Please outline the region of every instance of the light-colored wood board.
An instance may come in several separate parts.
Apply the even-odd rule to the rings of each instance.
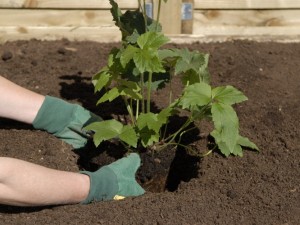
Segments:
[[[188,44],[197,42],[198,43],[208,43],[225,42],[237,40],[248,40],[258,42],[268,42],[273,41],[271,42],[290,43],[300,43],[300,35],[258,35],[244,36],[236,35],[232,36],[224,35],[196,35],[186,34],[182,34],[180,35],[169,35],[171,42],[180,44],[184,44],[188,43]]]
[[[25,40],[35,39],[44,40],[57,40],[65,38],[73,41],[77,40],[78,41],[85,41],[110,42],[117,42],[121,40],[121,36],[117,28],[113,27],[25,27],[17,27],[13,26],[9,27],[0,27],[0,44],[8,41]]]
[[[300,8],[300,1],[298,0],[194,0],[195,2],[195,9],[281,9],[296,8]]]
[[[181,32],[181,8],[182,0],[170,0],[166,3],[162,3],[161,6],[160,14],[160,18],[159,20],[162,25],[163,31],[166,34],[180,34]],[[157,18],[158,8],[158,0],[153,0],[154,16],[155,20]]]
[[[106,9],[111,8],[111,5],[110,5],[108,0],[0,0],[0,8],[72,8],[83,9],[87,8],[100,9]],[[128,9],[132,8],[133,9],[138,8],[138,1],[136,0],[116,0],[120,8]]]
[[[93,41],[105,43],[114,42],[120,42],[121,36],[116,27],[82,27],[78,28],[74,27],[29,27],[25,28],[19,27],[0,27],[0,43],[4,43],[8,41],[25,40],[35,39],[42,40],[49,40],[51,41],[65,38],[71,41]],[[210,31],[206,29],[203,33],[199,35],[195,34],[191,35],[168,35],[173,43],[178,43],[208,42],[220,42],[236,40],[272,41],[283,42],[300,42],[300,35],[295,32],[291,28],[287,27],[269,30],[269,27],[263,32],[257,32],[257,29],[248,27],[243,29],[248,29],[248,35],[237,32],[238,31],[235,27],[233,32],[216,32],[213,27]],[[244,28],[240,28],[240,31]]]
[[[198,27],[194,30],[194,34],[196,35],[213,36],[223,36],[232,37],[237,36],[241,37],[258,36],[289,36],[287,35],[294,36],[300,36],[300,27],[298,26],[284,27],[259,27],[239,26],[206,26],[202,27]]]
[[[194,0],[196,9],[273,9],[300,8],[300,0]],[[100,8],[107,9],[111,7],[108,0],[62,0],[64,1],[58,0],[0,0],[0,8],[78,8],[82,9],[87,8]],[[138,0],[116,0],[121,8],[138,8]],[[170,4],[171,3],[177,0],[169,0]]]
[[[204,27],[215,27],[219,26],[222,27],[231,26],[260,27],[276,27],[289,26],[300,27],[300,10],[194,10],[194,33]],[[300,34],[300,28],[299,31]]]
[[[213,36],[226,36],[230,37],[237,36],[241,37],[242,36],[246,37],[251,36],[262,36],[269,35],[279,36],[290,35],[294,36],[300,35],[300,10],[196,10],[194,13],[194,19],[193,34],[196,35]]]
[[[113,19],[109,10],[49,10],[13,9],[0,9],[0,26],[114,26]]]

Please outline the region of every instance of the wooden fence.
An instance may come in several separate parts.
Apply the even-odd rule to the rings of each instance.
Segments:
[[[264,40],[262,39],[285,40],[300,40],[300,0],[169,0],[166,4],[162,3],[161,16],[161,21],[165,33],[169,35],[174,41],[187,40],[203,41],[208,40],[212,41],[217,40],[238,39],[242,38]],[[108,0],[0,0],[0,42],[19,40],[27,40],[33,38],[45,40],[52,40],[64,38],[72,40],[91,40],[101,42],[112,42],[120,40],[120,34],[114,24],[109,10],[110,5]],[[134,10],[138,8],[138,0],[117,0],[120,7],[125,10],[130,9]],[[153,16],[156,17],[157,7],[158,0],[147,0],[147,6],[152,6],[153,12]]]

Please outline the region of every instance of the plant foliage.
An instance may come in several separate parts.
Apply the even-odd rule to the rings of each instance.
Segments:
[[[242,156],[242,146],[258,150],[257,146],[248,139],[239,135],[239,119],[232,105],[248,100],[242,92],[231,86],[212,87],[209,83],[210,79],[208,68],[209,55],[196,51],[191,51],[187,49],[179,49],[162,47],[170,41],[161,31],[160,21],[148,18],[142,6],[139,10],[122,13],[117,4],[114,0],[110,0],[112,17],[122,34],[122,46],[111,50],[107,65],[98,72],[93,78],[93,83],[97,92],[105,89],[105,94],[98,100],[97,104],[114,101],[118,97],[123,99],[131,119],[130,123],[124,124],[114,119],[90,124],[85,129],[95,131],[94,142],[97,146],[104,141],[117,138],[128,148],[137,148],[138,146],[149,147],[153,149],[160,149],[169,144],[174,144],[175,139],[181,135],[194,121],[208,119],[213,122],[214,128],[211,134],[220,150],[225,156],[234,155]],[[151,112],[151,92],[163,87],[169,88],[169,105],[158,113]],[[183,110],[188,111],[190,116],[180,129],[166,137],[164,130],[168,123],[169,118]],[[180,97],[173,99],[173,88],[170,82],[173,76],[180,76],[184,88]]]

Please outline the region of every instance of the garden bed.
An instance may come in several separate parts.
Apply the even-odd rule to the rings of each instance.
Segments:
[[[299,195],[300,173],[300,43],[261,43],[242,41],[234,42],[185,45],[176,46],[199,50],[211,54],[209,67],[212,75],[212,85],[232,85],[244,92],[249,100],[236,106],[240,122],[241,134],[247,137],[260,148],[260,153],[245,150],[244,157],[234,157],[224,158],[217,151],[198,161],[185,155],[179,155],[185,163],[179,167],[180,176],[173,178],[176,185],[171,187],[172,191],[147,193],[143,196],[136,198],[129,198],[122,201],[101,202],[88,205],[79,205],[29,208],[0,206],[0,224],[86,224],[244,224],[270,224],[287,225],[300,224],[300,199]],[[37,92],[62,98],[71,102],[78,103],[106,119],[116,115],[122,115],[126,112],[118,105],[104,104],[99,107],[95,106],[98,96],[94,96],[91,78],[106,62],[111,46],[119,44],[103,44],[91,42],[70,42],[66,40],[47,42],[32,40],[7,43],[0,46],[0,74],[20,85]],[[100,166],[97,158],[99,154],[106,154],[107,163],[114,160],[116,150],[104,149],[95,149],[92,145],[86,149],[87,154],[73,152],[71,146],[44,132],[35,130],[31,126],[8,120],[0,119],[0,155],[17,158],[60,170],[77,171],[82,168],[93,170]],[[199,132],[192,135],[191,144],[201,152],[205,152],[210,125],[206,123],[199,124]],[[162,89],[153,100],[157,108],[165,106],[167,97]]]

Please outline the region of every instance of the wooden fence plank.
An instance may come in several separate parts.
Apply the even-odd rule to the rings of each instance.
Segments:
[[[113,42],[119,42],[122,38],[116,27],[28,27],[25,29],[21,27],[0,27],[0,44],[9,41],[37,39],[42,40],[57,40],[65,38],[71,41],[93,41],[106,43]],[[254,28],[244,27],[237,27],[234,26],[230,27],[226,27],[226,32],[221,32],[219,27],[204,28],[201,33],[203,34],[185,35],[168,35],[173,43],[188,43],[200,41],[200,42],[229,41],[233,39],[243,39],[261,41],[297,42],[300,42],[300,37],[299,32],[291,27],[277,27],[272,29],[263,27]]]
[[[195,0],[195,8],[198,9],[283,9],[300,8],[300,1],[298,0]]]
[[[300,10],[276,10],[278,11],[270,10],[196,10],[194,13],[194,21],[193,34],[200,35],[246,36],[269,35],[300,35]]]
[[[300,0],[195,0],[195,8],[198,9],[275,9],[300,8]],[[82,8],[80,9],[89,8],[94,8],[96,9],[101,8],[105,9],[110,8],[109,0],[44,0],[0,0],[0,8]],[[121,8],[138,8],[138,0],[116,0]],[[169,0],[171,3],[176,0]]]
[[[236,37],[244,37],[244,39],[251,37],[260,36],[274,36],[275,39],[277,35],[278,36],[299,36],[300,39],[299,27],[274,27],[270,28],[262,27],[258,27],[236,26],[211,26],[209,27],[203,27],[200,29],[196,30],[194,34],[197,35],[195,34],[206,36],[218,36],[229,37],[233,38]]]
[[[8,27],[0,27],[0,43],[4,43],[8,41],[25,40],[29,40],[33,38],[41,40],[57,40],[65,38],[74,41],[83,41],[88,40],[86,41],[109,42],[117,42],[121,40],[121,36],[116,27],[101,27],[103,26],[95,27],[35,27],[18,27],[14,26]]]
[[[260,27],[268,27],[291,26],[296,26],[300,28],[300,15],[300,10],[194,10],[194,29],[201,29],[202,27],[217,26],[224,26],[222,27],[231,26],[247,26],[251,27],[255,26]],[[300,32],[299,28],[299,34]]]
[[[65,8],[84,9],[88,8],[99,9],[107,9],[111,7],[108,0],[0,0],[0,8]],[[138,8],[138,1],[136,0],[116,0],[116,1],[119,5],[119,7],[126,9],[132,8],[133,9]]]
[[[199,42],[204,43],[219,42],[223,42],[237,40],[250,40],[260,42],[268,42],[273,41],[271,42],[290,43],[300,43],[300,35],[285,35],[287,34],[281,35],[252,35],[248,36],[238,35],[233,36],[223,35],[202,35],[186,34],[182,34],[180,35],[169,35],[169,37],[173,43],[178,43],[178,44]]]
[[[0,12],[0,26],[24,26],[22,27],[31,26],[42,26],[47,27],[53,26],[55,27],[60,26],[64,27],[65,26],[114,26],[113,19],[109,10],[45,10],[40,10],[22,9],[18,10],[12,9],[2,9]]]

